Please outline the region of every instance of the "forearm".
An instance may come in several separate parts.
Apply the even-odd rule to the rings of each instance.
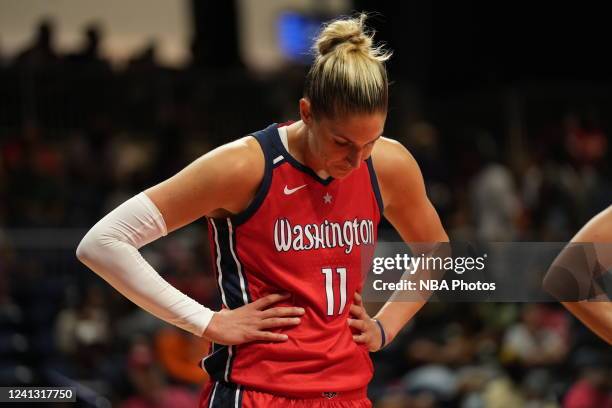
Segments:
[[[393,340],[399,332],[427,302],[432,294],[432,290],[419,290],[407,295],[401,291],[397,291],[391,295],[390,299],[385,303],[375,317],[383,325],[387,339],[387,343]],[[443,259],[451,255],[450,245],[445,242],[439,242],[437,243],[412,243],[410,246],[414,254],[427,254],[428,257],[439,257]],[[413,282],[435,280],[443,279],[444,271],[440,270],[420,268],[416,273],[406,271],[402,278]]]
[[[155,206],[143,192],[119,206],[96,224],[85,236],[77,249],[77,258],[121,293],[140,307],[161,319],[201,337],[214,313],[172,286],[159,275],[141,255],[137,249],[166,234],[165,224],[161,215]]]
[[[612,302],[608,301],[585,301],[581,302],[563,302],[561,303],[585,325],[600,337],[605,340],[608,344],[612,345]]]

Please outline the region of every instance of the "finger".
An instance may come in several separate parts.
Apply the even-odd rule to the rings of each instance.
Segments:
[[[258,299],[251,304],[255,309],[260,310],[264,309],[272,304],[288,298],[292,295],[288,294],[271,294]]]
[[[363,307],[356,305],[351,305],[350,309],[349,310],[351,314],[360,319],[367,319],[368,317]]]
[[[265,310],[261,312],[261,317],[264,319],[275,317],[297,316],[301,316],[305,313],[305,309],[298,307],[274,307]]]
[[[362,297],[359,292],[355,292],[354,297],[354,304],[355,304],[362,306],[363,304]]]
[[[286,334],[274,333],[266,331],[256,331],[252,337],[254,341],[266,341],[281,342],[285,341],[289,338]]]
[[[361,334],[359,335],[354,335],[352,336],[354,341],[358,343],[366,343],[367,341],[366,336],[365,334]]]
[[[270,318],[262,320],[259,326],[260,329],[266,329],[297,325],[300,323],[302,319],[296,318]]]
[[[364,332],[366,328],[365,322],[361,320],[355,319],[348,319],[348,324],[349,326],[358,330],[362,332]]]

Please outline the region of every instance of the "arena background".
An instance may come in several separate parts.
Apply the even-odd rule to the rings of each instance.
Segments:
[[[337,0],[134,1],[0,0],[0,386],[76,386],[79,406],[152,407],[151,400],[167,399],[172,407],[195,406],[204,375],[196,364],[209,346],[203,340],[169,326],[138,309],[75,259],[75,246],[90,226],[122,201],[168,177],[210,149],[273,123],[297,118],[297,106],[308,62],[307,45],[319,22],[356,10],[371,12],[370,25],[395,54],[388,66],[392,82],[390,108],[385,134],[405,144],[420,164],[430,196],[452,240],[567,241],[592,216],[611,204],[612,194],[609,138],[612,108],[612,65],[608,59],[609,16],[587,5],[524,6],[514,2],[411,2],[407,3]],[[612,351],[557,304],[477,303],[430,303],[418,315],[388,349],[372,355],[377,371],[368,391],[376,407],[575,407],[566,397],[572,391],[584,401],[611,394]],[[219,308],[206,239],[206,223],[199,221],[144,248],[144,255],[168,281],[209,307]],[[391,227],[381,224],[381,239],[396,239]]]

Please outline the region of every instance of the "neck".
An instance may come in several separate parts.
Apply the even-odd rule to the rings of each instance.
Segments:
[[[308,127],[301,120],[291,125],[288,129],[288,142],[289,152],[296,160],[315,171],[320,178],[327,178],[329,175],[324,169],[323,161],[313,152],[313,135]]]

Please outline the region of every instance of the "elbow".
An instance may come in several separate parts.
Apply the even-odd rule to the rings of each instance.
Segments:
[[[592,278],[592,269],[589,265],[589,261],[585,245],[570,244],[560,253],[551,266],[544,277],[542,284],[544,290],[558,301],[567,302],[574,302],[584,300],[589,298],[591,290]]]
[[[546,273],[542,281],[542,287],[544,291],[548,294],[552,296],[559,301],[558,294],[558,289],[555,285],[554,268],[551,267]]]
[[[588,290],[585,291],[583,287],[572,271],[562,267],[553,264],[544,277],[542,284],[544,291],[553,297],[558,301],[563,302],[573,302],[583,300],[588,297]]]
[[[91,248],[90,250],[91,245],[90,241],[91,241],[89,237],[90,233],[87,233],[81,240],[76,249],[76,256],[79,261],[84,264],[87,264],[87,262],[91,257]]]
[[[103,241],[104,243],[103,235],[93,227],[81,240],[76,249],[76,256],[79,261],[89,267],[91,267],[95,264],[96,260],[104,249]]]

